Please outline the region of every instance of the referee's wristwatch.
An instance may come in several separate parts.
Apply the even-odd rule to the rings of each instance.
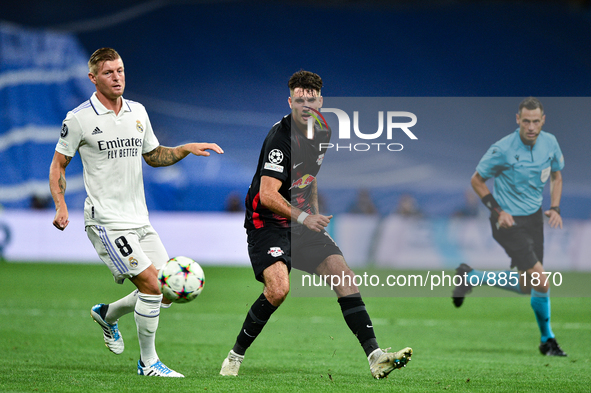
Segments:
[[[550,207],[550,210],[554,210],[555,211],[560,215],[561,211],[559,206],[554,206]]]

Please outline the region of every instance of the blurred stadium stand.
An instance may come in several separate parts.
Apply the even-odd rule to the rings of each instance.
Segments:
[[[29,208],[34,198],[48,198],[47,172],[65,113],[87,99],[93,91],[85,65],[90,53],[102,46],[115,47],[124,59],[127,75],[126,97],[145,104],[160,142],[168,146],[190,141],[208,141],[220,143],[227,154],[206,159],[188,159],[171,168],[145,169],[145,187],[150,210],[223,211],[228,194],[245,194],[257,162],[260,146],[271,125],[287,112],[287,77],[301,68],[319,73],[326,83],[322,95],[336,97],[517,97],[515,107],[522,97],[586,97],[591,90],[591,11],[587,1],[514,2],[438,1],[363,2],[309,1],[104,1],[97,3],[67,0],[44,2],[26,0],[0,3],[0,164],[3,174],[0,184],[0,204],[8,208]],[[413,194],[427,217],[449,216],[464,206],[464,194],[478,160],[490,144],[515,129],[513,108],[503,119],[509,126],[491,130],[488,118],[472,118],[466,109],[467,125],[444,135],[418,133],[421,151],[420,164],[431,169],[426,176],[405,179],[392,185],[366,184],[381,215],[390,213],[403,194]],[[556,134],[565,155],[563,216],[588,219],[591,215],[591,183],[589,111],[576,117],[568,128],[551,128],[558,109],[565,118],[569,108],[546,105],[547,130]],[[319,187],[330,213],[344,213],[355,199],[358,186],[353,182],[346,187]],[[80,163],[78,158],[68,167],[68,201],[71,211],[82,209],[84,194]],[[390,164],[375,162],[367,171],[385,171]],[[359,162],[341,167],[345,173],[360,167]]]

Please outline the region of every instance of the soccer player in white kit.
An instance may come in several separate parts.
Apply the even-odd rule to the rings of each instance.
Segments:
[[[98,304],[91,308],[91,317],[102,327],[105,344],[115,355],[123,352],[124,344],[117,322],[121,316],[134,312],[140,348],[138,375],[170,377],[184,377],[160,362],[155,347],[155,335],[158,325],[160,308],[169,306],[171,302],[162,296],[157,278],[158,270],[170,259],[158,235],[150,225],[143,187],[142,158],[152,167],[172,165],[188,155],[209,156],[208,149],[222,155],[223,151],[216,143],[190,143],[172,148],[160,146],[143,105],[123,98],[125,75],[122,59],[113,48],[100,48],[89,59],[89,78],[97,90],[88,100],[67,114],[50,168],[49,182],[56,209],[53,225],[61,231],[69,224],[68,211],[64,197],[66,187],[65,170],[77,150],[82,158],[86,196],[84,212],[86,232],[101,259],[110,269],[116,282],[120,284],[127,278],[137,287],[132,293],[110,304]]]

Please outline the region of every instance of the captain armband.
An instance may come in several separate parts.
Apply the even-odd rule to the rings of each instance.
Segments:
[[[486,195],[481,199],[484,205],[492,212],[494,212],[499,215],[503,210],[495,199],[492,194],[490,194],[490,193]]]

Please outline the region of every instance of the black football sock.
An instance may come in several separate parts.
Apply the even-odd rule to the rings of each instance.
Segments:
[[[367,356],[376,349],[379,348],[375,335],[372,322],[368,314],[364,303],[361,298],[361,295],[358,293],[342,297],[338,299],[345,320],[349,328],[358,339],[364,350]]]
[[[259,298],[254,303],[249,310],[233,349],[234,352],[240,355],[244,355],[246,350],[258,336],[273,313],[277,308],[270,303],[262,293]]]

